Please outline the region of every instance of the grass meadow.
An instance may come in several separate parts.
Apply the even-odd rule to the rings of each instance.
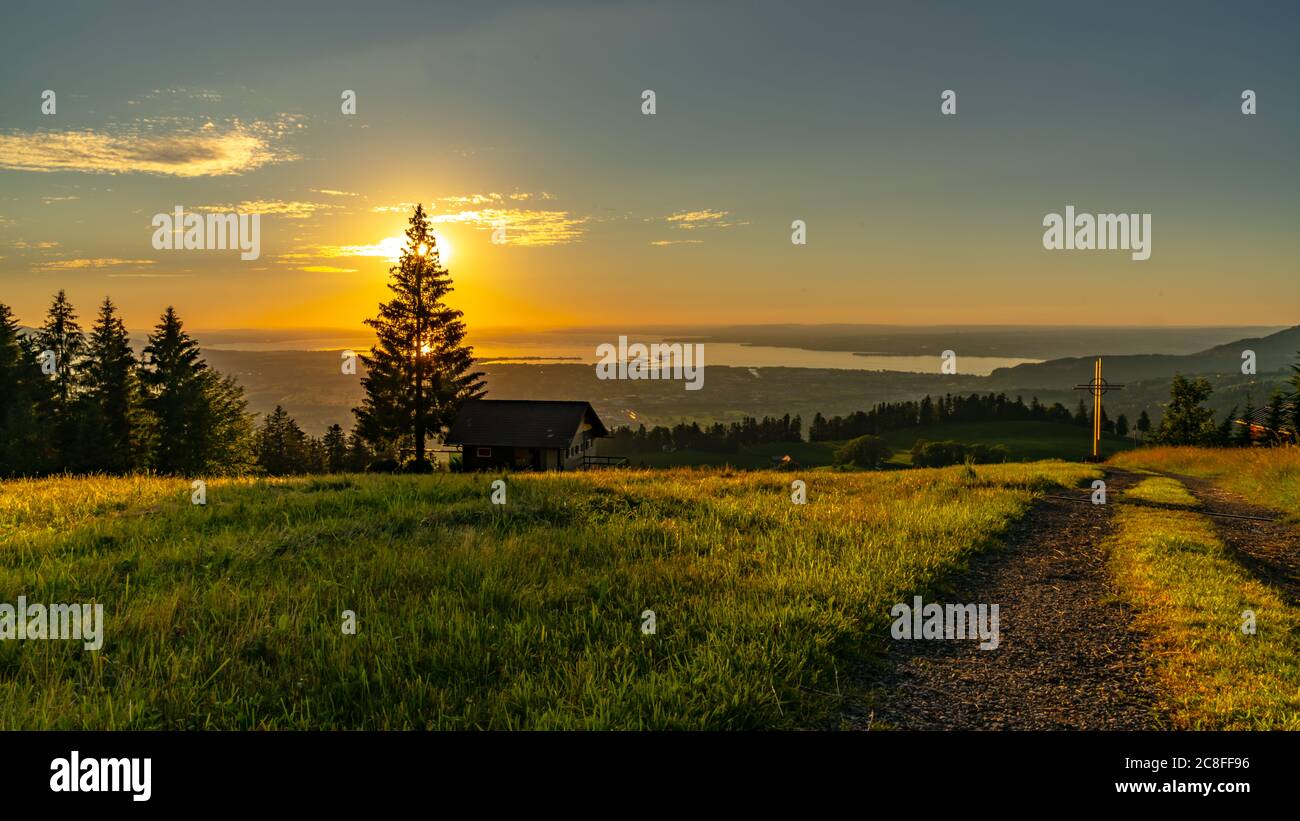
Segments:
[[[0,728],[166,728],[755,728],[819,726],[835,710],[851,669],[887,638],[890,605],[938,585],[974,552],[989,548],[1038,493],[1097,477],[1088,465],[1044,463],[855,474],[807,474],[807,504],[792,504],[790,474],[701,470],[623,471],[507,476],[507,504],[490,504],[492,475],[376,476],[211,480],[205,506],[191,506],[189,481],[157,478],[63,478],[0,482],[0,602],[102,602],[107,622],[102,652],[87,652],[78,641],[0,641]],[[342,632],[344,610],[356,613],[356,635]],[[642,634],[644,610],[655,612],[655,634]]]
[[[1130,450],[1114,456],[1108,461],[1118,467],[1148,469],[1210,479],[1220,486],[1241,496],[1251,503],[1279,510],[1293,522],[1300,521],[1300,447],[1219,449],[1186,447],[1158,447]]]
[[[1116,512],[1118,532],[1110,544],[1110,567],[1123,595],[1135,607],[1137,626],[1146,632],[1157,683],[1172,728],[1193,730],[1300,729],[1300,610],[1283,599],[1278,592],[1252,577],[1228,552],[1208,518],[1192,512],[1123,507]],[[1244,611],[1255,613],[1255,634],[1242,633]]]

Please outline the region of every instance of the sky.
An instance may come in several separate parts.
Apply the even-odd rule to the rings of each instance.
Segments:
[[[1292,325],[1300,302],[1300,10],[1289,4],[1159,3],[459,3],[5,3],[0,31],[0,297],[26,325],[38,325],[53,293],[65,288],[87,324],[104,295],[116,301],[129,327],[146,329],[171,304],[191,328],[359,327],[385,296],[389,260],[414,202],[429,209],[455,290],[448,299],[473,328],[833,322],[911,324]],[[1140,262],[1122,250],[1053,251],[1043,248],[1043,218],[1073,205],[1078,212],[1151,214],[1151,258]],[[244,261],[237,250],[155,250],[152,219],[176,209],[261,215],[260,257]],[[1257,93],[1257,114],[1241,113],[1244,89]],[[940,113],[943,91],[956,92],[956,115]],[[793,221],[806,224],[806,244],[791,243]],[[346,90],[356,92],[356,114],[341,111]],[[644,90],[655,92],[655,113],[642,113]],[[55,91],[55,113],[42,113],[45,90]]]

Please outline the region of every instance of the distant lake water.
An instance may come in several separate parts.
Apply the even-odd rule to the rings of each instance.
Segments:
[[[704,364],[747,368],[786,367],[940,373],[940,358],[936,355],[915,356],[895,355],[858,355],[851,352],[821,351],[771,346],[756,346],[733,343],[704,342]],[[487,360],[542,364],[566,362],[593,364],[598,361],[595,348],[604,341],[617,345],[617,339],[604,336],[581,339],[544,337],[534,339],[474,340],[476,357]],[[996,368],[1043,361],[1023,358],[964,356],[958,354],[958,373],[966,375],[988,375]],[[655,342],[663,339],[644,337],[630,337],[629,342]]]
[[[940,373],[940,358],[936,355],[858,355],[851,352],[806,350],[797,348],[706,342],[704,364],[750,368],[785,367]],[[598,361],[596,347],[605,342],[617,344],[617,335],[586,333],[546,333],[473,336],[472,330],[470,340],[478,359],[490,362],[529,364],[593,364]],[[368,349],[374,337],[359,336],[352,338],[308,338],[278,341],[227,341],[202,346],[214,349],[259,351]],[[965,375],[987,375],[997,368],[1042,361],[1026,358],[963,356],[958,352],[958,373]],[[630,335],[629,342],[662,342],[664,338]]]

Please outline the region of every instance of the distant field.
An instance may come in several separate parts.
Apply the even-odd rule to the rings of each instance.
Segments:
[[[1150,469],[1210,479],[1221,486],[1244,497],[1250,502],[1280,510],[1293,519],[1300,518],[1300,447],[1223,449],[1178,447],[1136,449],[1116,456],[1110,462],[1120,467]]]
[[[1081,464],[980,466],[972,479],[963,468],[807,476],[808,504],[791,504],[789,475],[768,472],[628,471],[509,476],[507,505],[489,504],[491,476],[347,477],[211,481],[207,507],[191,506],[186,481],[138,478],[57,479],[0,483],[0,602],[103,602],[107,621],[104,649],[96,655],[69,641],[0,641],[0,728],[735,728],[816,726],[837,703],[848,673],[875,636],[886,636],[889,605],[931,588],[1025,512],[1035,493],[1098,475]],[[340,630],[342,610],[356,611],[359,632],[351,637]],[[656,634],[642,635],[642,612],[656,612]]]
[[[895,452],[890,464],[894,466],[910,466],[910,449],[918,438],[932,441],[951,440],[967,444],[1006,445],[1010,451],[1012,461],[1035,461],[1049,459],[1077,461],[1091,454],[1091,429],[1049,422],[967,422],[946,424],[886,432],[881,436]],[[729,466],[747,469],[769,468],[772,458],[788,454],[806,468],[834,464],[834,452],[843,442],[772,443],[743,447],[737,453],[725,454],[689,450],[670,453],[629,454],[631,464],[648,467]],[[1133,446],[1131,439],[1107,435],[1102,440],[1102,456],[1110,456]]]
[[[928,427],[891,431],[881,436],[896,453],[894,461],[910,465],[910,450],[917,438],[932,441],[952,440],[968,444],[1005,444],[1010,451],[1012,461],[1034,461],[1046,459],[1080,460],[1091,454],[1091,429],[1058,423],[1037,421],[1010,422],[991,421],[979,422],[950,423]],[[1112,435],[1102,435],[1101,450],[1104,457],[1132,447],[1132,440]]]

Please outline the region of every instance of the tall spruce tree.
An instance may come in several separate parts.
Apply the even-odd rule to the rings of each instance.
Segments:
[[[379,449],[409,440],[414,453],[413,470],[426,470],[430,467],[424,456],[427,436],[440,434],[451,423],[462,402],[486,393],[481,372],[472,372],[472,347],[464,344],[466,330],[461,311],[449,308],[443,300],[453,289],[450,274],[441,264],[435,238],[422,205],[417,205],[406,229],[407,242],[396,265],[390,269],[392,299],[379,305],[379,316],[365,322],[376,330],[377,340],[369,355],[360,357],[368,370],[362,382],[367,394],[361,407],[354,409],[361,433]]]
[[[151,335],[143,352],[145,361],[140,376],[146,392],[144,406],[150,415],[150,466],[162,473],[192,475],[202,470],[206,451],[204,394],[205,382],[201,377],[207,369],[197,345],[183,329],[183,325],[172,306],[168,306]]]
[[[37,475],[58,469],[58,456],[51,427],[42,416],[41,409],[52,405],[53,383],[41,370],[37,360],[38,351],[34,339],[21,333],[17,322],[8,306],[0,303],[0,475]]]
[[[55,443],[62,467],[68,468],[75,459],[75,440],[77,425],[76,409],[79,378],[79,362],[85,351],[85,336],[77,321],[75,310],[67,298],[65,291],[61,289],[55,296],[43,324],[36,334],[36,343],[46,367],[52,368],[52,389],[46,398],[48,403],[42,410],[47,413],[53,427]]]
[[[79,377],[83,389],[78,426],[76,469],[82,471],[127,472],[136,462],[138,390],[136,363],[127,331],[110,298],[106,297],[88,339]]]
[[[344,472],[347,468],[348,450],[346,437],[340,425],[336,423],[328,427],[322,439],[322,444],[325,454],[325,470],[330,473]]]
[[[284,475],[305,472],[307,465],[307,438],[294,419],[278,404],[273,411],[264,417],[262,426],[258,432],[256,449],[258,466],[269,475]]]

